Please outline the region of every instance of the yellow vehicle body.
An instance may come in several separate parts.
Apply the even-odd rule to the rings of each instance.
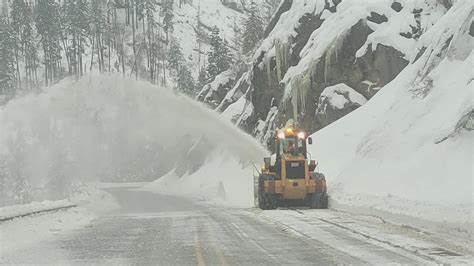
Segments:
[[[278,207],[299,206],[306,206],[312,208],[327,208],[326,180],[323,174],[315,172],[316,165],[315,162],[306,158],[306,138],[296,138],[298,131],[292,129],[290,132],[286,131],[284,136],[280,133],[276,143],[276,159],[274,165],[270,165],[270,158],[264,158],[265,164],[262,168],[262,171],[258,178],[256,190],[257,194],[258,206],[263,209],[274,209]],[[296,151],[285,151],[285,142],[296,142],[294,149],[299,149]]]

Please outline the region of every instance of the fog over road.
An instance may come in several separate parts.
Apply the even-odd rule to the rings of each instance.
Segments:
[[[185,265],[282,265],[288,264],[305,265],[388,263],[415,264],[436,262],[433,258],[391,245],[387,239],[385,244],[377,238],[385,237],[379,224],[369,222],[359,225],[330,210],[286,210],[264,211],[253,209],[232,209],[195,203],[188,199],[139,191],[132,187],[106,188],[116,198],[120,205],[118,209],[94,220],[88,225],[4,257],[3,261],[7,263],[62,264],[90,264]],[[374,237],[362,234],[352,228],[371,228]],[[388,232],[391,236],[397,232]]]

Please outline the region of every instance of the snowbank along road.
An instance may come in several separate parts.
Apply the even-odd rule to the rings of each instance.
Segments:
[[[137,190],[136,186],[104,188],[115,197],[120,207],[94,220],[78,229],[56,234],[52,237],[10,253],[2,254],[0,262],[4,264],[28,263],[41,264],[116,264],[203,265],[278,265],[376,264],[396,263],[403,264],[469,263],[473,258],[435,245],[425,237],[412,231],[384,224],[380,219],[354,216],[329,210],[281,209],[273,211],[263,211],[252,208],[226,208],[193,202],[191,199]]]

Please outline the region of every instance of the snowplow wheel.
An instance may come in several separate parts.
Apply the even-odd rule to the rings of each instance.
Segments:
[[[322,209],[328,209],[328,196],[325,192],[323,196]]]
[[[259,175],[258,188],[258,207],[263,210],[277,209],[277,204],[275,196],[272,194],[265,193],[264,186],[264,179],[263,175]]]
[[[277,202],[276,198],[274,194],[267,194],[265,195],[266,201],[266,208],[267,210],[276,209],[277,207]]]
[[[326,193],[315,193],[312,195],[311,202],[311,206],[309,206],[313,209],[327,209],[328,207],[328,197]]]
[[[264,196],[263,198],[265,191],[264,193],[263,184],[263,177],[264,176],[260,175],[258,177],[258,187],[257,191],[258,207],[262,210],[265,203]]]
[[[263,176],[261,175],[259,175],[258,184],[258,196],[257,194],[258,200],[258,207],[262,209],[265,209],[265,200],[264,183]]]

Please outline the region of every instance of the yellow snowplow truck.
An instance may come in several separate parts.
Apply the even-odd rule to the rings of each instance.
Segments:
[[[273,165],[270,157],[264,158],[264,164],[256,182],[256,198],[258,207],[265,210],[270,209],[276,209],[277,207],[306,206],[311,208],[326,209],[328,206],[328,198],[326,190],[326,181],[324,175],[315,171],[316,165],[315,160],[308,160],[307,155],[307,144],[312,145],[312,139],[303,132],[292,127],[288,127],[279,131],[276,136],[271,142],[272,148],[275,152],[275,160]]]

